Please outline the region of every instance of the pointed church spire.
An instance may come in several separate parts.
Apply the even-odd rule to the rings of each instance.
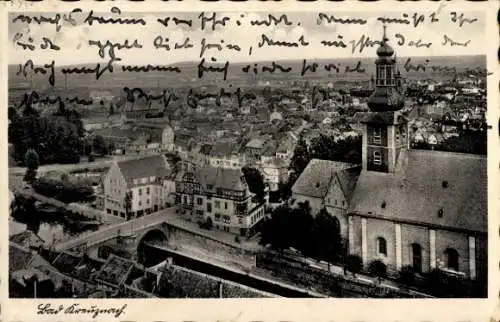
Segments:
[[[382,37],[383,42],[385,42],[389,40],[386,35],[386,29],[387,27],[384,21],[383,28],[383,39]]]

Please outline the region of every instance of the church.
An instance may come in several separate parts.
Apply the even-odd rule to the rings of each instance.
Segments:
[[[375,260],[381,260],[386,266],[388,272],[397,273],[403,266],[411,266],[417,272],[428,272],[436,268],[464,278],[485,281],[487,277],[487,161],[485,156],[448,152],[411,149],[409,143],[409,130],[407,117],[401,112],[404,105],[404,98],[402,94],[402,80],[396,64],[395,53],[388,43],[384,28],[384,36],[377,51],[375,88],[368,102],[369,111],[361,117],[362,143],[362,164],[358,175],[350,180],[350,189],[343,189],[342,180],[332,180],[325,192],[322,204],[338,221],[340,233],[347,244],[348,253],[360,256],[365,267]],[[327,196],[332,195],[329,189],[340,189],[346,202],[344,209],[337,211],[329,205]],[[314,191],[313,186],[307,187],[299,176],[294,193],[304,201],[308,192]],[[301,176],[307,178],[310,170],[308,166]],[[317,184],[312,180],[306,180],[312,185]]]

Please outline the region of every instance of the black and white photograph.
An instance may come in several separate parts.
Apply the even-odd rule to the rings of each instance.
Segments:
[[[144,12],[126,10],[117,3],[98,10],[77,3],[62,11],[10,10],[8,17],[8,172],[9,211],[8,297],[19,299],[159,298],[168,299],[288,298],[386,298],[395,299],[488,298],[488,231],[499,231],[488,226],[488,136],[495,133],[489,130],[487,47],[487,12],[437,6],[432,9],[416,6],[407,11],[362,10],[345,11],[220,11],[158,11]]]

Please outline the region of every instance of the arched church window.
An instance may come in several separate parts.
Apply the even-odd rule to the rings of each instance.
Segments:
[[[456,250],[452,248],[448,248],[445,252],[446,258],[446,262],[447,268],[457,271],[459,271],[459,256],[457,250]]]
[[[387,245],[386,240],[382,237],[378,237],[377,240],[377,250],[379,255],[382,255],[387,256]]]
[[[412,256],[412,266],[415,271],[420,273],[422,270],[422,250],[421,246],[417,243],[413,243],[411,246]]]
[[[382,163],[381,154],[379,151],[374,151],[373,154],[373,160],[374,164],[379,165],[383,164]]]

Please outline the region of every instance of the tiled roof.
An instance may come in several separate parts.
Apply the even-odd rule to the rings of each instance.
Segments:
[[[232,155],[234,150],[236,149],[236,145],[230,142],[218,142],[213,145],[210,155],[213,156],[227,156]]]
[[[473,155],[446,152],[410,150],[401,154],[397,172],[393,174],[389,174],[363,171],[358,180],[350,206],[350,212],[365,214],[396,220],[415,222],[452,228],[483,232],[487,231],[487,161],[485,157]]]
[[[203,167],[198,170],[194,173],[195,177],[198,181],[204,191],[215,191],[217,188],[233,190],[242,191],[246,190],[247,186],[242,179],[244,174],[238,169],[228,169],[212,167]]]
[[[348,163],[316,159],[312,159],[292,187],[292,192],[294,193],[311,197],[324,198],[330,186],[331,181],[336,172],[359,166]]]
[[[117,162],[117,164],[127,183],[131,184],[134,179],[147,178],[152,176],[159,177],[165,177],[171,175],[172,170],[166,159],[163,155],[154,155],[138,159],[129,160]]]
[[[253,138],[255,139],[251,139],[246,145],[247,149],[248,148],[260,149],[264,147],[265,142],[263,139],[259,138]]]

